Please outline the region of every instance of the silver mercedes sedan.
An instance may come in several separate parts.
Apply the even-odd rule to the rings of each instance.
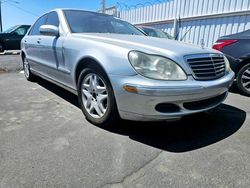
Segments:
[[[209,110],[223,102],[234,79],[234,74],[231,70],[228,61],[224,55],[218,51],[180,42],[145,36],[142,32],[129,23],[109,15],[80,10],[64,9],[56,9],[41,16],[33,25],[21,42],[21,54],[26,79],[31,81],[38,77],[42,77],[78,95],[79,103],[87,120],[96,125],[107,126],[116,122],[119,118],[138,121],[148,121],[178,119],[183,116]]]

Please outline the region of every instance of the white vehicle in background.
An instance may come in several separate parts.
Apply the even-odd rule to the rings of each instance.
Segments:
[[[138,26],[136,27],[140,29],[144,32],[149,36],[153,37],[162,38],[174,40],[174,37],[167,33],[163,31],[162,30],[147,26]]]

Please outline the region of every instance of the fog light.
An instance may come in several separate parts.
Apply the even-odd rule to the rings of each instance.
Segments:
[[[175,113],[180,112],[180,107],[175,104],[167,103],[159,103],[161,104],[157,104],[155,108],[158,112],[165,113]]]

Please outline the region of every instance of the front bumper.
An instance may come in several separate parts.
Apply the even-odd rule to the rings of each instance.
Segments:
[[[209,81],[200,81],[194,80],[192,76],[189,76],[187,80],[183,81],[163,81],[148,79],[139,75],[131,76],[124,76],[110,75],[110,79],[113,87],[116,99],[118,110],[121,118],[124,119],[140,121],[150,121],[161,120],[178,119],[183,116],[208,110],[217,106],[224,101],[227,95],[228,89],[232,84],[234,79],[234,73],[231,71],[221,78]],[[135,87],[137,88],[137,93],[126,92],[123,88],[124,85]]]

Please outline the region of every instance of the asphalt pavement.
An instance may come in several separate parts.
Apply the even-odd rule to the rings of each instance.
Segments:
[[[18,55],[0,56],[0,67],[4,66],[6,71],[0,72],[0,188],[63,187],[111,187],[115,188],[124,187],[155,188],[182,187],[250,187],[250,98],[238,94],[234,88],[225,102],[212,112],[199,114],[186,117],[179,121],[173,122],[143,122],[122,121],[111,129],[104,129],[94,126],[86,121],[78,105],[76,96],[40,78],[37,82],[28,82],[20,71],[21,61]]]
[[[19,72],[22,68],[22,64],[20,60],[20,56],[18,55],[12,55],[12,53],[19,53],[16,51],[10,51],[8,52],[7,52],[0,54],[0,73],[9,72]],[[5,54],[7,55],[4,55]]]

